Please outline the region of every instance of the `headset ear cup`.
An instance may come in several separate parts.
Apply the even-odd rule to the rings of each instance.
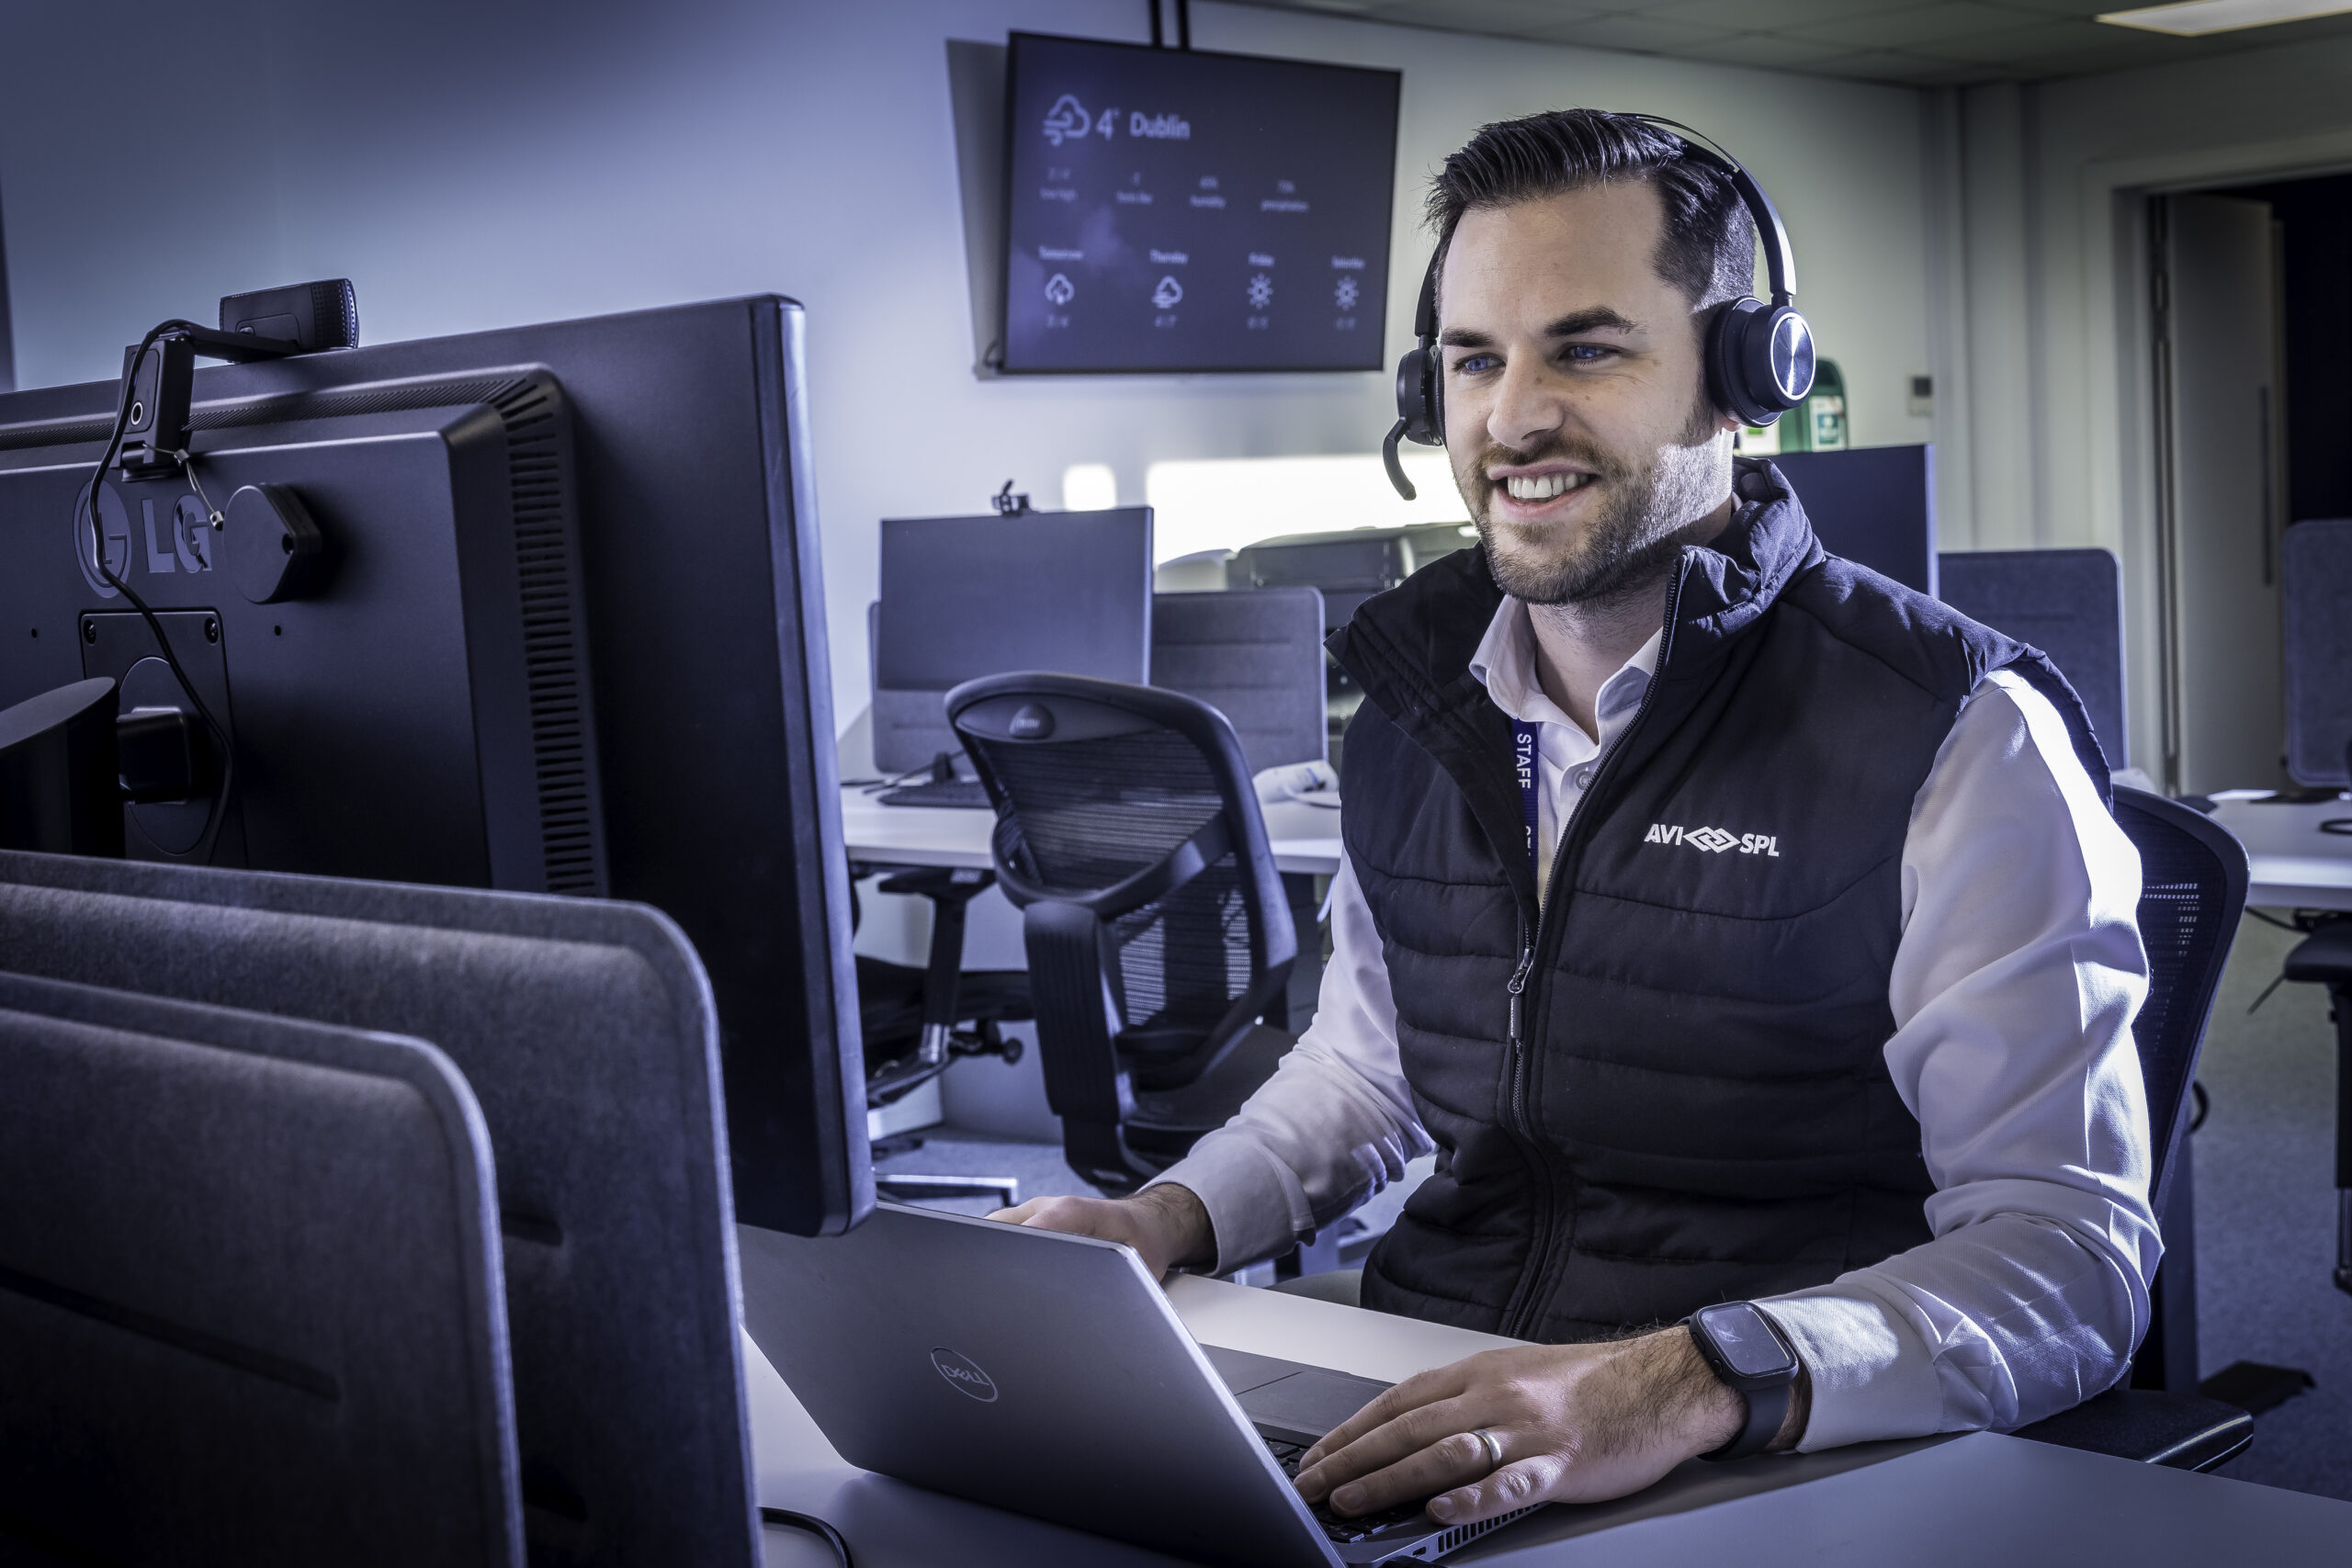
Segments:
[[[1710,395],[1717,406],[1752,426],[1770,425],[1782,414],[1802,404],[1815,379],[1815,353],[1809,324],[1792,306],[1770,307],[1750,297],[1723,306],[1712,328],[1706,358]]]
[[[1435,363],[1434,354],[1425,347],[1416,347],[1402,356],[1397,368],[1396,391],[1397,412],[1405,438],[1421,445],[1442,446],[1442,423],[1433,373]]]

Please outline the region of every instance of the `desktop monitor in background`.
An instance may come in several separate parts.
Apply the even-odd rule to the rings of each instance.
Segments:
[[[880,597],[876,625],[873,728],[876,765],[888,775],[907,773],[961,749],[943,708],[946,692],[970,679],[1033,669],[1142,684],[1150,681],[1153,515],[1148,507],[1090,512],[886,520],[881,523]]]
[[[219,759],[200,758],[203,786],[186,801],[127,807],[124,839],[133,859],[517,890],[600,894],[656,906],[676,920],[703,956],[721,1021],[736,1209],[748,1223],[808,1235],[846,1227],[872,1202],[822,593],[810,476],[798,305],[760,297],[196,370],[192,423],[195,479],[232,513],[243,486],[282,485],[299,498],[323,541],[318,581],[258,603],[184,479],[104,483],[98,507],[108,567],[156,610],[181,663],[233,744],[234,784],[222,808]],[[74,519],[117,408],[117,383],[106,381],[0,395],[0,623],[14,640],[0,665],[0,709],[93,677],[119,679],[123,711],[185,703],[143,621],[96,570],[88,529]]]
[[[1915,445],[1777,455],[1769,459],[1790,483],[1825,548],[1932,597],[1938,592],[1933,446]]]

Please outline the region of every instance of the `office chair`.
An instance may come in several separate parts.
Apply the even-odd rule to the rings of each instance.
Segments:
[[[52,1563],[448,1564],[455,1568],[523,1568],[522,1507],[492,1154],[472,1091],[446,1055],[414,1040],[0,972],[0,1561]]]
[[[1106,1193],[1129,1193],[1177,1160],[1271,1076],[1293,1038],[1259,1021],[1281,1004],[1296,950],[1294,927],[1239,743],[1230,725],[1209,705],[1171,692],[1072,676],[1024,671],[968,682],[948,694],[947,712],[999,814],[991,848],[998,879],[1021,910],[1049,1105],[1062,1120],[1068,1164]]]
[[[2187,806],[2144,792],[2119,786],[2115,791],[2115,817],[2141,854],[2143,886],[2137,916],[2150,966],[2148,996],[2133,1023],[2153,1134],[2152,1209],[2166,1220],[2168,1251],[2152,1289],[2153,1325],[2135,1360],[2132,1386],[2113,1388],[2060,1414],[2018,1429],[2016,1436],[2183,1469],[2208,1471],[2243,1452],[2252,1440],[2252,1417],[2237,1406],[2197,1396],[2193,1230],[2188,1229],[2187,1183],[2174,1184],[2188,1168],[2188,1111],[2199,1053],[2222,972],[2245,903],[2249,874],[2245,850],[2226,830]]]

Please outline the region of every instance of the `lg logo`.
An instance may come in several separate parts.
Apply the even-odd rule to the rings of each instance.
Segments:
[[[978,1402],[992,1403],[998,1399],[998,1389],[986,1372],[969,1359],[945,1348],[937,1348],[931,1352],[932,1363],[944,1380],[959,1392]]]
[[[99,530],[105,545],[105,566],[117,579],[128,576],[135,561],[150,575],[212,571],[217,536],[203,508],[193,494],[161,503],[153,496],[140,499],[138,522],[134,524],[114,487],[101,487],[98,497]],[[89,516],[89,492],[85,488],[76,501],[72,522],[74,551],[88,587],[102,599],[119,596],[98,570]]]

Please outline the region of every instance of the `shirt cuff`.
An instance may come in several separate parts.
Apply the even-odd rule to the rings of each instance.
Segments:
[[[1797,1450],[1811,1452],[1869,1440],[1925,1436],[1942,1429],[1942,1397],[1931,1354],[1896,1317],[1873,1300],[1838,1292],[1835,1284],[1758,1302],[1786,1334],[1805,1367],[1810,1384],[1810,1414]]]
[[[1147,1188],[1167,1182],[1183,1186],[1199,1199],[1210,1219],[1216,1255],[1213,1271],[1221,1276],[1251,1263],[1286,1253],[1314,1226],[1306,1195],[1295,1172],[1250,1136],[1222,1128],[1201,1138],[1183,1159],[1147,1184]]]

